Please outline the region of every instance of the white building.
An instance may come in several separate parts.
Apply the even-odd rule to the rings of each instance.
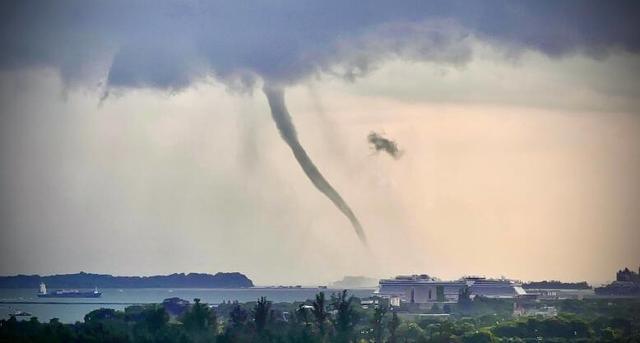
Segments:
[[[470,297],[480,296],[492,298],[514,298],[518,296],[527,294],[520,284],[508,279],[487,279],[483,277],[466,277],[453,281],[444,281],[433,278],[423,274],[424,275],[398,276],[393,279],[386,279],[380,280],[378,292],[380,296],[389,298],[393,304],[400,302],[423,304],[437,302],[457,302],[459,294],[465,287],[469,287]]]

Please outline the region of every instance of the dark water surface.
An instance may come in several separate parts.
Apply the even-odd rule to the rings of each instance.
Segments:
[[[7,318],[17,311],[28,312],[43,322],[56,318],[65,323],[70,323],[83,320],[85,314],[99,308],[110,308],[122,310],[131,304],[160,303],[166,298],[177,297],[191,301],[195,298],[200,298],[204,303],[216,304],[226,301],[232,301],[236,300],[240,302],[254,301],[263,296],[274,302],[288,302],[301,301],[314,298],[318,292],[323,291],[328,295],[341,290],[310,288],[252,288],[248,289],[99,289],[104,294],[99,298],[37,298],[37,289],[0,289],[0,318]],[[371,295],[374,289],[356,289],[349,292],[358,297],[366,297]],[[29,317],[17,317],[23,319],[29,319]]]

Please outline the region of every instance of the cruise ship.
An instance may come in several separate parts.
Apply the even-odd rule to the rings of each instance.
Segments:
[[[68,290],[55,290],[51,292],[48,292],[45,284],[41,282],[39,291],[37,296],[41,298],[96,298],[101,297],[102,293],[97,290],[97,286],[93,291]]]
[[[377,294],[383,297],[387,297],[391,299],[393,303],[405,302],[418,304],[436,302],[456,302],[461,290],[468,286],[471,297],[480,296],[492,298],[515,298],[521,296],[526,295],[526,291],[522,288],[521,284],[515,281],[503,278],[499,279],[489,279],[484,277],[474,276],[469,276],[451,281],[445,281],[424,274],[420,275],[398,276],[392,279],[384,279],[380,280]]]
[[[525,290],[522,287],[521,283],[506,278],[494,279],[489,279],[484,277],[474,276],[469,276],[463,278],[470,289],[471,296],[480,296],[492,298],[513,298],[527,294]]]

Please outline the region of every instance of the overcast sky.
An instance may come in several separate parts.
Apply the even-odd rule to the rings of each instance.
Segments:
[[[639,13],[637,2],[519,2],[355,1],[346,6],[340,2],[260,1],[249,4],[182,2],[61,1],[57,2],[4,1],[0,19],[0,274],[93,272],[132,275],[196,272],[241,271],[260,284],[323,284],[346,275],[389,276],[404,273],[425,273],[443,278],[479,274],[529,280],[554,279],[602,282],[614,278],[616,269],[640,265],[640,30],[633,20]],[[368,237],[369,247],[363,247],[347,219],[310,183],[276,129],[261,85],[268,83],[282,88],[301,143],[322,173],[355,211]],[[366,139],[372,130],[396,141],[403,153],[399,159],[374,151]]]

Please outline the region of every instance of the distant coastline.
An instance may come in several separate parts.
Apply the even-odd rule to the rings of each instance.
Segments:
[[[37,275],[0,276],[0,288],[4,289],[27,288],[37,288],[42,281],[50,288],[134,288],[247,288],[254,287],[253,281],[242,273],[234,272],[210,274],[202,273],[176,273],[168,275],[144,276],[115,276],[107,274],[97,274],[81,272],[80,273],[43,276]]]
[[[346,276],[342,279],[334,282],[330,284],[330,287],[338,289],[368,288],[374,288],[378,287],[379,279],[375,278],[368,277],[362,276]]]
[[[546,281],[534,281],[522,284],[523,288],[528,289],[582,289],[587,290],[592,288],[586,281],[578,282],[563,282],[555,280],[549,280],[551,281],[544,280]]]

